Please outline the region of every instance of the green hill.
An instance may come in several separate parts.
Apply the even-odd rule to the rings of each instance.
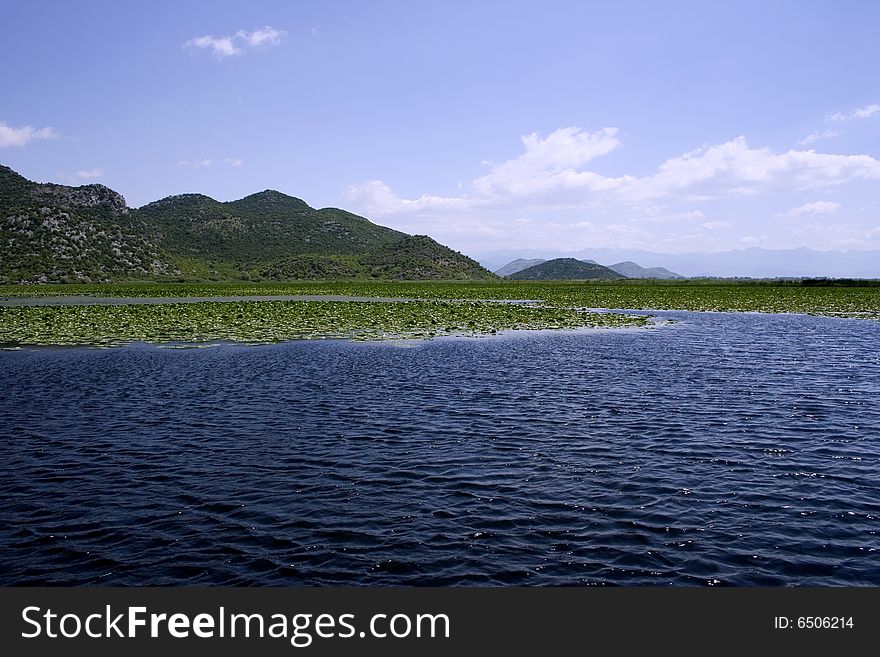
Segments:
[[[546,262],[546,260],[541,258],[533,259],[528,259],[518,258],[508,263],[499,269],[495,270],[496,274],[503,277],[507,277],[526,268]]]
[[[653,279],[680,279],[685,278],[681,275],[662,267],[645,268],[632,261],[626,261],[610,265],[609,268],[623,275],[628,278]]]
[[[557,258],[520,270],[506,277],[510,279],[515,280],[620,280],[626,277],[606,267],[593,263],[588,263],[572,258]]]
[[[412,236],[400,233],[400,237],[386,245],[360,254],[339,256],[335,255],[307,254],[295,255],[272,263],[259,269],[258,276],[264,279],[288,280],[299,279],[372,279],[395,280],[469,280],[495,278],[475,261],[438,243],[429,237],[420,235]]]
[[[399,239],[373,251],[366,253],[358,258],[368,276],[373,278],[421,280],[428,279],[450,279],[461,280],[478,278],[483,279],[498,278],[473,260],[442,245],[425,235],[405,235]]]
[[[337,209],[315,210],[299,199],[274,191],[264,191],[236,201],[222,203],[203,195],[191,194],[170,197],[145,205],[137,211],[159,246],[172,254],[186,257],[198,256],[246,266],[298,254],[344,255],[362,253],[389,244],[405,234],[372,223],[362,217]]]
[[[487,279],[496,277],[474,261],[424,236],[413,236],[372,223],[364,218],[337,208],[314,209],[300,199],[270,189],[235,201],[221,202],[200,194],[186,194],[164,198],[137,209],[128,208],[122,196],[100,184],[77,187],[32,183],[7,167],[0,167],[0,282],[42,282],[185,279],[197,280],[386,278],[391,279]]]

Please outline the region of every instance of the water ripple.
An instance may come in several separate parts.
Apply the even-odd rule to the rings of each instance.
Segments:
[[[408,345],[310,342],[254,347],[226,345],[204,350],[165,350],[140,345],[116,349],[28,349],[0,354],[0,494],[0,583],[87,585],[205,584],[336,585],[880,585],[880,404],[880,328],[873,322],[781,315],[664,313],[677,322],[655,330],[518,334],[478,340],[446,339]]]

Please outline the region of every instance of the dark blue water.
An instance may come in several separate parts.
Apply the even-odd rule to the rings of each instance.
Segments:
[[[795,316],[672,313],[678,324],[651,330],[527,334],[400,345],[315,342],[177,350],[140,346],[112,349],[42,349],[0,353],[0,584],[201,584],[664,585],[880,585],[880,323]]]

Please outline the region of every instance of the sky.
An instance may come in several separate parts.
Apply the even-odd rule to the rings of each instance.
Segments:
[[[198,192],[226,201],[269,188],[301,198],[314,207],[342,207],[408,233],[424,234],[471,255],[513,248],[577,251],[589,248],[626,248],[678,253],[746,248],[880,249],[880,71],[877,40],[880,4],[874,1],[600,2],[380,2],[190,2],[0,1],[0,161],[30,179],[75,185],[100,182],[123,194],[134,208],[172,194]]]

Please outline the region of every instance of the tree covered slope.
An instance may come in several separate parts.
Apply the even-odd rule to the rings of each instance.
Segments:
[[[0,279],[1,283],[179,279],[333,279],[356,278],[403,279],[488,279],[496,276],[469,258],[424,236],[414,236],[375,224],[365,218],[337,208],[314,209],[300,199],[270,189],[235,201],[221,202],[200,194],[173,195],[137,209],[129,208],[121,195],[99,184],[76,187],[31,182],[9,168],[0,166]]]
[[[584,262],[573,258],[556,258],[524,269],[507,276],[508,279],[517,280],[618,280],[626,277],[606,267],[597,264]]]

